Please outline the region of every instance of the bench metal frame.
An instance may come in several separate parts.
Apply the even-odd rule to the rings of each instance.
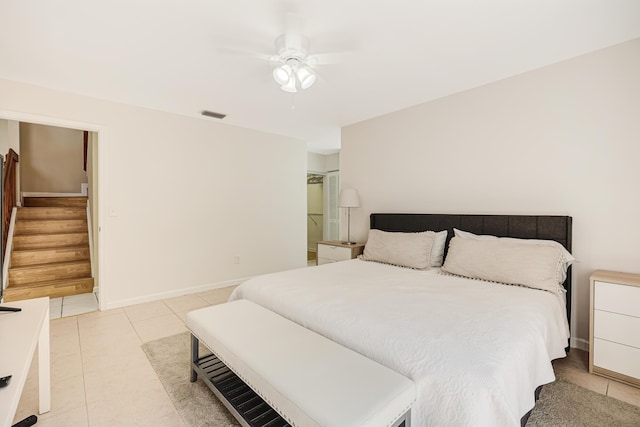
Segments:
[[[191,333],[191,365],[190,382],[196,382],[199,376],[243,427],[292,427],[277,411],[271,407],[252,389],[215,355],[214,351],[209,348],[212,353],[201,357],[199,353],[199,339]],[[410,409],[397,421],[389,427],[410,427]]]

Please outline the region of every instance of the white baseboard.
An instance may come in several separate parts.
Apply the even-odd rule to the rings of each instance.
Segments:
[[[88,197],[88,184],[84,183],[81,186],[81,192],[77,193],[70,193],[48,192],[22,192],[22,197]]]
[[[88,194],[78,193],[60,193],[40,192],[22,192],[22,197],[78,197],[86,197],[87,195]]]
[[[208,284],[187,288],[148,295],[105,303],[100,300],[100,310],[102,311],[129,306],[143,303],[156,301],[169,298],[186,295],[222,288],[239,284],[251,278],[252,277],[246,277],[220,282]]]
[[[581,338],[577,338],[573,337],[570,340],[570,344],[571,348],[576,348],[585,351],[589,351],[589,341]]]

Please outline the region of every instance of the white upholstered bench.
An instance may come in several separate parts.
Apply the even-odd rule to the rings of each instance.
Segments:
[[[375,427],[410,426],[410,408],[415,399],[415,386],[411,380],[365,357],[248,300],[239,300],[201,309],[187,313],[186,324],[192,334],[191,382],[195,381],[199,375],[243,426],[262,426],[275,427],[291,425],[297,427],[318,426],[331,427],[368,426]],[[214,354],[201,357],[198,350],[200,341]]]

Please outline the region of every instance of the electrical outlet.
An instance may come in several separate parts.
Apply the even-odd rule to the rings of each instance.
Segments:
[[[233,260],[234,264],[240,264],[240,257],[238,256],[234,256]]]

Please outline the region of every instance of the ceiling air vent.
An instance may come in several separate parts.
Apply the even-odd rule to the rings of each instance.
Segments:
[[[219,119],[224,119],[226,116],[226,114],[223,114],[206,110],[203,110],[201,113],[202,115]]]

